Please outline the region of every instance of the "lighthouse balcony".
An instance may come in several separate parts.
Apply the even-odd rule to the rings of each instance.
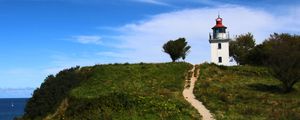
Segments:
[[[226,40],[230,39],[229,33],[227,32],[225,33],[209,33],[209,40]]]

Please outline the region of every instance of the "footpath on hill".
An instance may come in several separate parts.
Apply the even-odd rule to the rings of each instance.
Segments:
[[[186,100],[195,108],[196,108],[199,113],[202,117],[203,120],[214,120],[213,116],[212,115],[208,109],[206,109],[206,107],[201,103],[203,102],[198,101],[195,97],[193,93],[193,91],[195,83],[197,80],[199,74],[199,70],[196,70],[195,72],[195,65],[191,71],[190,69],[189,76],[191,75],[191,77],[188,77],[186,81],[185,89],[183,91],[183,95]]]

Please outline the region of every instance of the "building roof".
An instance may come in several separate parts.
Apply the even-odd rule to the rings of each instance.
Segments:
[[[220,18],[219,14],[218,17],[216,20],[216,25],[211,29],[220,28],[228,28],[222,24],[222,18]]]

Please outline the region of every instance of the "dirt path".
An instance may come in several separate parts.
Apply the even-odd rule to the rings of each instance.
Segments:
[[[190,103],[191,103],[192,106],[197,109],[199,113],[202,117],[203,120],[214,120],[213,116],[212,115],[208,109],[206,109],[206,107],[201,103],[203,102],[198,101],[195,97],[193,93],[194,86],[196,81],[198,77],[198,76],[195,77],[194,75],[195,69],[195,65],[191,71],[193,74],[190,80],[186,80],[186,83],[185,88],[183,92],[183,95],[186,100]],[[197,75],[199,71],[195,71],[197,72]],[[189,81],[191,82],[188,82]]]

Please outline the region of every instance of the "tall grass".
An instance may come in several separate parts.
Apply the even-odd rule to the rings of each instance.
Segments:
[[[84,69],[88,69],[92,72],[92,76],[88,80],[84,81],[77,87],[71,90],[70,94],[66,97],[68,100],[68,105],[65,111],[52,117],[55,119],[70,119],[74,120],[89,119],[98,120],[103,119],[108,120],[112,119],[116,120],[120,120],[163,119],[181,120],[192,119],[199,119],[200,117],[195,109],[192,108],[185,100],[182,95],[182,91],[184,88],[185,79],[189,69],[191,69],[192,65],[187,63],[173,63],[151,64],[139,63],[141,64],[122,64],[102,65],[98,65],[91,67],[81,68]]]
[[[259,67],[245,66],[232,66],[234,67],[218,66],[213,64],[209,64],[205,63],[200,66],[200,76],[196,84],[194,93],[197,99],[204,102],[204,103],[213,113],[217,119],[233,120],[234,119],[251,119],[255,120],[259,119],[274,120],[280,119],[287,120],[296,120],[300,119],[300,85],[296,84],[293,92],[287,94],[281,93],[280,82],[271,76],[266,68]]]

